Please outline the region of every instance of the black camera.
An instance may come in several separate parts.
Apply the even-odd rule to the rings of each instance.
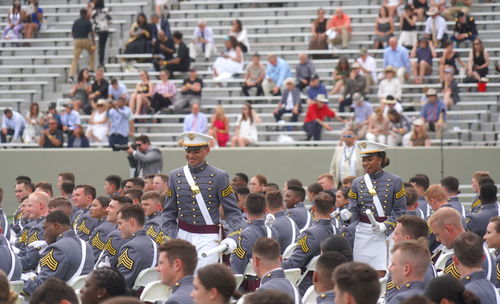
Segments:
[[[112,146],[112,151],[125,151],[129,149],[129,145],[125,145],[115,144],[113,145]],[[137,149],[137,145],[135,143],[131,143],[133,144],[130,144],[130,149],[131,147],[134,151],[135,150]]]

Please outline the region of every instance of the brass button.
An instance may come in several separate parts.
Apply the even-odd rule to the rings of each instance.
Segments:
[[[194,201],[191,203],[194,205],[197,203]]]
[[[214,174],[209,175],[212,177],[214,177]]]
[[[360,196],[361,200],[363,197],[364,196]]]
[[[181,214],[179,215],[182,217],[185,215]]]
[[[391,185],[389,184],[385,185],[388,187]]]
[[[180,197],[180,195],[178,194],[175,195],[178,197]]]
[[[194,213],[193,218],[196,218],[196,215]]]
[[[388,197],[388,195],[385,195],[385,197]]]
[[[213,189],[211,188],[210,186],[208,189],[209,191]]]
[[[213,197],[211,196],[213,195],[208,195],[209,198]]]
[[[175,188],[178,190],[180,190],[180,187]]]
[[[212,184],[212,181],[207,182],[210,184]]]
[[[179,173],[176,175],[179,177],[182,175]]]
[[[177,181],[179,185],[181,182],[180,180]]]
[[[178,210],[182,210],[181,206],[180,208],[179,206]]]
[[[194,178],[193,176],[193,179],[197,179],[196,175]]]
[[[390,190],[386,189],[385,191],[388,192]]]
[[[390,179],[386,180],[389,182],[392,180]]]
[[[208,206],[207,210],[211,210],[210,206],[209,208]]]
[[[212,204],[211,200],[210,202],[209,200],[208,204]]]
[[[197,222],[195,221],[193,221],[193,224],[197,224]]]
[[[192,208],[192,211],[196,211],[196,209],[194,208]]]

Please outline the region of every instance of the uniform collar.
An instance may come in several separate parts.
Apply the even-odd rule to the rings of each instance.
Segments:
[[[423,289],[421,290],[425,289],[425,282],[423,281],[412,281],[404,284],[400,287],[400,291],[399,292],[403,291],[401,290],[416,289],[414,288]]]
[[[380,170],[377,172],[373,174],[368,175],[370,176],[370,178],[375,179],[376,179],[380,178],[383,174],[384,172],[382,168],[381,170]]]
[[[198,173],[203,171],[207,166],[208,165],[206,161],[203,161],[202,163],[194,167],[193,167],[190,165],[188,165],[189,168],[192,173]]]
[[[473,272],[460,279],[460,282],[463,284],[468,283],[466,282],[473,281],[482,279],[486,279],[486,274],[484,270],[478,270],[480,271]]]
[[[246,222],[250,225],[248,226],[261,226],[265,225],[265,220],[262,218],[258,218],[260,219],[250,220]]]
[[[317,297],[317,303],[322,302],[334,303],[335,297],[335,292],[332,290],[331,290],[324,292],[320,293]]]
[[[263,284],[267,281],[271,279],[280,278],[286,278],[283,268],[279,267],[272,270],[263,275],[263,276],[261,279],[261,284]]]
[[[298,203],[292,207],[290,208],[287,209],[301,208],[305,208],[304,203],[305,202],[300,202]]]
[[[75,232],[73,231],[75,230],[70,229],[62,233],[57,237],[56,241],[57,241],[63,238],[70,237],[77,237]]]
[[[146,236],[146,233],[144,229],[142,229],[137,231],[133,234],[132,234],[131,238],[133,238],[141,236]]]
[[[449,198],[448,201],[451,202],[458,202],[459,200],[458,196],[453,196]]]
[[[330,218],[328,219],[316,219],[313,221],[313,225],[331,225],[331,221],[332,219]]]
[[[284,210],[280,211],[274,214],[275,219],[276,218],[281,217],[286,215]]]
[[[188,285],[192,285],[194,277],[191,275],[189,275],[184,277],[177,282],[176,282],[172,288],[172,292],[175,293],[176,290],[181,287]]]
[[[496,202],[494,203],[482,203],[480,208],[483,209],[498,209],[498,206]]]
[[[155,218],[160,215],[160,212],[155,212],[155,213],[147,217],[147,219],[148,221]]]

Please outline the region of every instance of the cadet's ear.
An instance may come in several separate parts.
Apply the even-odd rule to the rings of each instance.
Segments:
[[[314,270],[312,279],[313,283],[315,283],[319,281],[319,276],[317,271],[315,271]]]
[[[67,300],[63,299],[64,300],[61,300],[59,304],[71,304],[71,302]]]
[[[452,259],[454,264],[458,266],[460,263],[458,259],[454,254],[452,257]]]

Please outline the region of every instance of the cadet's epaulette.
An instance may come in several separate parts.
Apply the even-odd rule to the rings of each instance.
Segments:
[[[155,225],[151,224],[153,225],[150,225],[148,229],[146,230],[146,234],[154,239],[156,238],[158,234],[154,229],[153,226]]]
[[[116,253],[116,249],[112,246],[112,239],[113,238],[109,237],[105,245],[105,246],[104,250],[106,251],[113,256],[115,256],[117,252]]]
[[[349,198],[353,199],[357,199],[357,195],[356,193],[351,190],[353,189],[349,190],[348,195]]]
[[[474,201],[471,207],[471,208],[475,208],[479,206],[481,204],[481,200],[479,199],[478,198],[475,202]]]
[[[157,236],[154,240],[157,244],[161,245],[165,243],[170,240],[170,237],[164,235],[163,231],[160,231]]]
[[[500,263],[498,263],[496,264],[497,280],[500,281]]]
[[[469,223],[471,220],[471,219],[468,215],[465,220],[465,221],[468,225]]]
[[[240,230],[236,230],[228,234],[227,237],[230,237],[234,235],[241,234],[241,230],[242,232],[241,228]]]
[[[230,195],[232,192],[233,194],[233,189],[231,185],[228,185],[221,193],[222,197],[226,197]]]
[[[85,220],[83,220],[81,224],[78,226],[77,230],[82,232],[86,235],[90,235],[91,231],[90,230],[85,224]]]
[[[22,233],[19,239],[19,242],[22,244],[27,244],[28,238],[28,231],[26,228]]]
[[[93,239],[92,237],[91,244],[91,246],[96,248],[102,251],[103,250],[104,250],[106,244],[102,242],[99,236],[99,232],[97,232]]]
[[[297,242],[297,246],[299,246],[302,250],[304,253],[308,253],[310,249],[307,244],[307,239],[309,235],[306,235],[303,237],[298,241]]]
[[[29,236],[27,244],[31,244],[31,243],[39,240],[38,238],[38,234],[36,230],[31,236]]]
[[[59,263],[54,257],[53,255],[54,249],[51,249],[47,254],[40,259],[39,264],[40,262],[40,267],[47,266],[50,270],[55,271],[56,271],[57,267],[58,267]]]
[[[387,291],[394,289],[394,288],[399,289],[397,285],[391,280],[389,281],[388,281],[386,286],[386,290],[389,290]]]
[[[451,262],[448,266],[445,267],[444,272],[445,274],[449,274],[451,275],[458,280],[459,278],[460,280],[460,273],[456,267],[455,263]]]
[[[403,195],[404,197],[406,193],[405,192],[404,186],[403,184],[399,192],[396,193],[396,199],[399,199],[403,197]]]
[[[168,197],[172,197],[172,191],[168,186],[167,188],[167,192],[166,192]]]
[[[242,261],[246,254],[246,251],[242,248],[241,243],[241,237],[238,237],[238,245],[236,249],[232,252],[240,259],[241,259]]]
[[[396,225],[396,223],[388,221],[385,221],[382,223],[387,224],[388,224],[392,226],[393,227],[397,226]]]
[[[129,248],[127,248],[118,258],[117,268],[119,265],[123,265],[126,268],[130,270],[132,270],[134,263],[134,261],[128,256],[128,252]]]
[[[429,234],[432,234],[433,232],[433,231],[430,225],[427,225]]]

